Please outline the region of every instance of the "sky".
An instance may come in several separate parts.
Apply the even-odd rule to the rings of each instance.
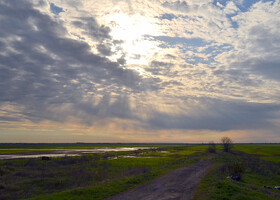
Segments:
[[[228,136],[235,142],[280,142],[280,0],[189,0],[185,1],[167,0],[0,0],[0,143],[13,142],[157,142],[183,143],[219,142],[221,137]]]

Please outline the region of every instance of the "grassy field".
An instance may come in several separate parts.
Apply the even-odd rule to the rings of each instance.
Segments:
[[[279,158],[277,156],[280,151],[280,145],[261,145],[252,144],[248,145],[235,145],[231,153],[218,152],[214,160],[216,164],[213,167],[209,172],[206,178],[204,178],[196,192],[194,200],[210,200],[214,199],[221,200],[276,200],[280,199],[280,191],[273,187],[280,185],[280,169],[279,160],[273,158]],[[232,175],[237,175],[241,178],[240,182],[226,177]],[[263,187],[268,186],[272,188],[270,189]]]
[[[47,150],[59,148],[64,149],[73,149],[125,147],[139,146],[158,147],[158,149],[150,149],[127,152],[115,152],[100,154],[92,154],[76,157],[53,158],[47,162],[40,159],[29,159],[0,161],[0,199],[31,199],[35,200],[52,199],[102,199],[145,183],[173,169],[190,164],[201,158],[212,156],[215,164],[209,171],[208,175],[203,180],[196,192],[194,200],[208,200],[212,199],[229,200],[243,200],[280,199],[280,191],[273,188],[275,186],[280,184],[280,168],[279,159],[280,145],[240,144],[234,145],[232,153],[223,153],[221,145],[216,145],[217,153],[207,153],[208,145],[170,145],[164,144],[151,145],[137,144],[133,145],[123,144],[117,144],[111,145],[99,144],[95,146],[91,144],[71,144],[64,146],[61,144],[36,144],[20,145],[16,144],[11,147],[7,145],[0,145],[0,153],[15,151],[11,148],[21,148],[26,150],[15,150],[17,151],[28,152],[28,149],[43,149]],[[237,174],[241,177],[240,181],[233,180],[226,177],[233,174]],[[272,189],[263,188],[269,185]]]
[[[46,152],[50,152],[53,150],[46,150],[48,149],[40,150],[27,150],[11,149],[1,149],[0,151],[0,155],[11,154],[20,154],[33,153]]]
[[[249,144],[243,145],[239,144],[234,146],[234,150],[236,150],[244,152],[248,154],[251,154],[256,156],[260,156],[261,159],[278,163],[280,163],[280,145],[278,144]]]
[[[48,161],[44,161],[40,159],[29,159],[0,161],[0,175],[1,179],[0,186],[0,199],[71,199],[101,199],[144,183],[175,168],[195,162],[199,158],[207,156],[207,145],[158,145],[159,149],[140,150],[132,152],[116,152],[101,154],[95,154],[76,157],[72,157],[54,158]]]

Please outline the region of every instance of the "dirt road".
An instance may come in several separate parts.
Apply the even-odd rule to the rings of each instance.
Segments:
[[[111,197],[106,200],[188,200],[192,198],[194,193],[194,189],[198,186],[203,177],[206,175],[207,170],[212,164],[211,159],[207,158],[199,161],[191,165],[186,166],[175,170],[150,182],[146,184],[133,189]]]

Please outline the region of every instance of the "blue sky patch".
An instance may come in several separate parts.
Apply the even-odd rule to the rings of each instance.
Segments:
[[[165,42],[169,44],[169,45],[184,44],[187,46],[193,46],[197,47],[206,45],[208,43],[203,40],[204,39],[198,38],[193,38],[189,39],[180,37],[176,37],[160,36],[154,36],[156,37],[152,37],[156,40],[164,41]]]
[[[158,18],[162,19],[166,19],[171,21],[172,19],[177,18],[179,18],[173,14],[166,13],[162,15]]]
[[[50,7],[51,12],[57,15],[59,15],[60,12],[64,12],[62,8],[59,7],[52,3],[51,2]]]
[[[244,0],[242,4],[235,3],[238,8],[243,12],[247,12],[253,4],[258,3],[256,2],[260,2],[260,0]],[[227,3],[231,1],[232,0],[214,0],[213,3],[215,5],[217,5],[217,1],[218,2],[224,6],[226,6]],[[275,0],[262,0],[262,2],[275,2]]]

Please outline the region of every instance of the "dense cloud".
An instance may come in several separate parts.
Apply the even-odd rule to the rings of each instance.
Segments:
[[[77,21],[73,21],[72,24],[77,27],[83,30],[83,32],[82,33],[87,35],[92,38],[99,41],[103,41],[105,39],[109,39],[111,38],[109,34],[110,30],[110,28],[103,25],[101,27],[94,18],[84,17],[80,17],[82,18],[77,19]]]
[[[251,73],[256,73],[266,78],[275,80],[280,81],[280,60],[279,56],[280,48],[280,25],[278,21],[273,23],[273,28],[270,28],[271,24],[267,24],[259,25],[250,27],[248,36],[244,42],[247,45],[243,47],[247,56],[243,55],[245,57],[240,61],[237,57],[236,60],[238,60],[231,65],[236,68],[241,67],[239,68],[244,69],[251,70]]]
[[[104,96],[105,94],[110,96],[110,92],[126,89],[134,92],[141,91],[146,89],[143,85],[145,81],[135,71],[121,68],[118,63],[109,60],[101,56],[92,53],[89,45],[85,42],[71,39],[67,37],[67,32],[60,20],[53,18],[33,8],[32,4],[27,1],[13,2],[15,1],[2,1],[0,6],[1,26],[0,34],[1,38],[0,73],[1,78],[0,99],[2,104],[6,102],[24,106],[23,112],[28,119],[34,121],[45,119],[60,121],[66,120],[67,115],[75,115],[76,109],[93,116],[97,115],[100,109],[110,110],[109,113],[105,111],[109,116],[113,116],[122,117],[123,113],[119,113],[114,107],[117,103],[99,106],[107,101],[103,101],[95,107],[94,97],[99,95]],[[104,26],[99,26],[95,20],[87,18],[84,22],[89,29],[87,33],[96,40],[101,42],[105,39],[110,39],[109,33],[110,29]],[[103,54],[108,54],[105,47],[100,48]],[[76,21],[75,24],[83,29],[83,24]],[[99,87],[108,89],[98,93]],[[125,94],[123,94],[118,101],[123,101]],[[62,108],[67,104],[67,109]],[[125,102],[122,106],[127,106]],[[153,84],[150,80],[149,84]]]
[[[153,128],[158,129],[182,129],[201,130],[201,129],[222,131],[231,130],[256,129],[260,129],[275,128],[275,125],[269,120],[273,119],[277,119],[277,111],[279,111],[280,107],[279,105],[260,104],[254,103],[232,102],[227,102],[216,100],[206,99],[208,100],[200,100],[205,104],[205,108],[197,107],[195,113],[190,113],[178,115],[175,116],[171,114],[161,113],[157,113],[151,118],[150,123]]]
[[[60,1],[2,0],[0,7],[0,125],[8,124],[11,128],[14,123],[27,122],[38,123],[45,121],[63,123],[71,121],[88,126],[106,126],[112,121],[125,120],[129,127],[132,120],[136,129],[157,130],[212,130],[217,131],[275,129],[277,120],[279,120],[280,76],[280,30],[279,1],[261,1],[249,4],[241,1],[140,1]]]
[[[146,69],[148,71],[155,75],[167,75],[165,74],[171,75],[170,72],[170,71],[174,64],[170,63],[161,62],[157,61],[152,61],[150,67]]]

